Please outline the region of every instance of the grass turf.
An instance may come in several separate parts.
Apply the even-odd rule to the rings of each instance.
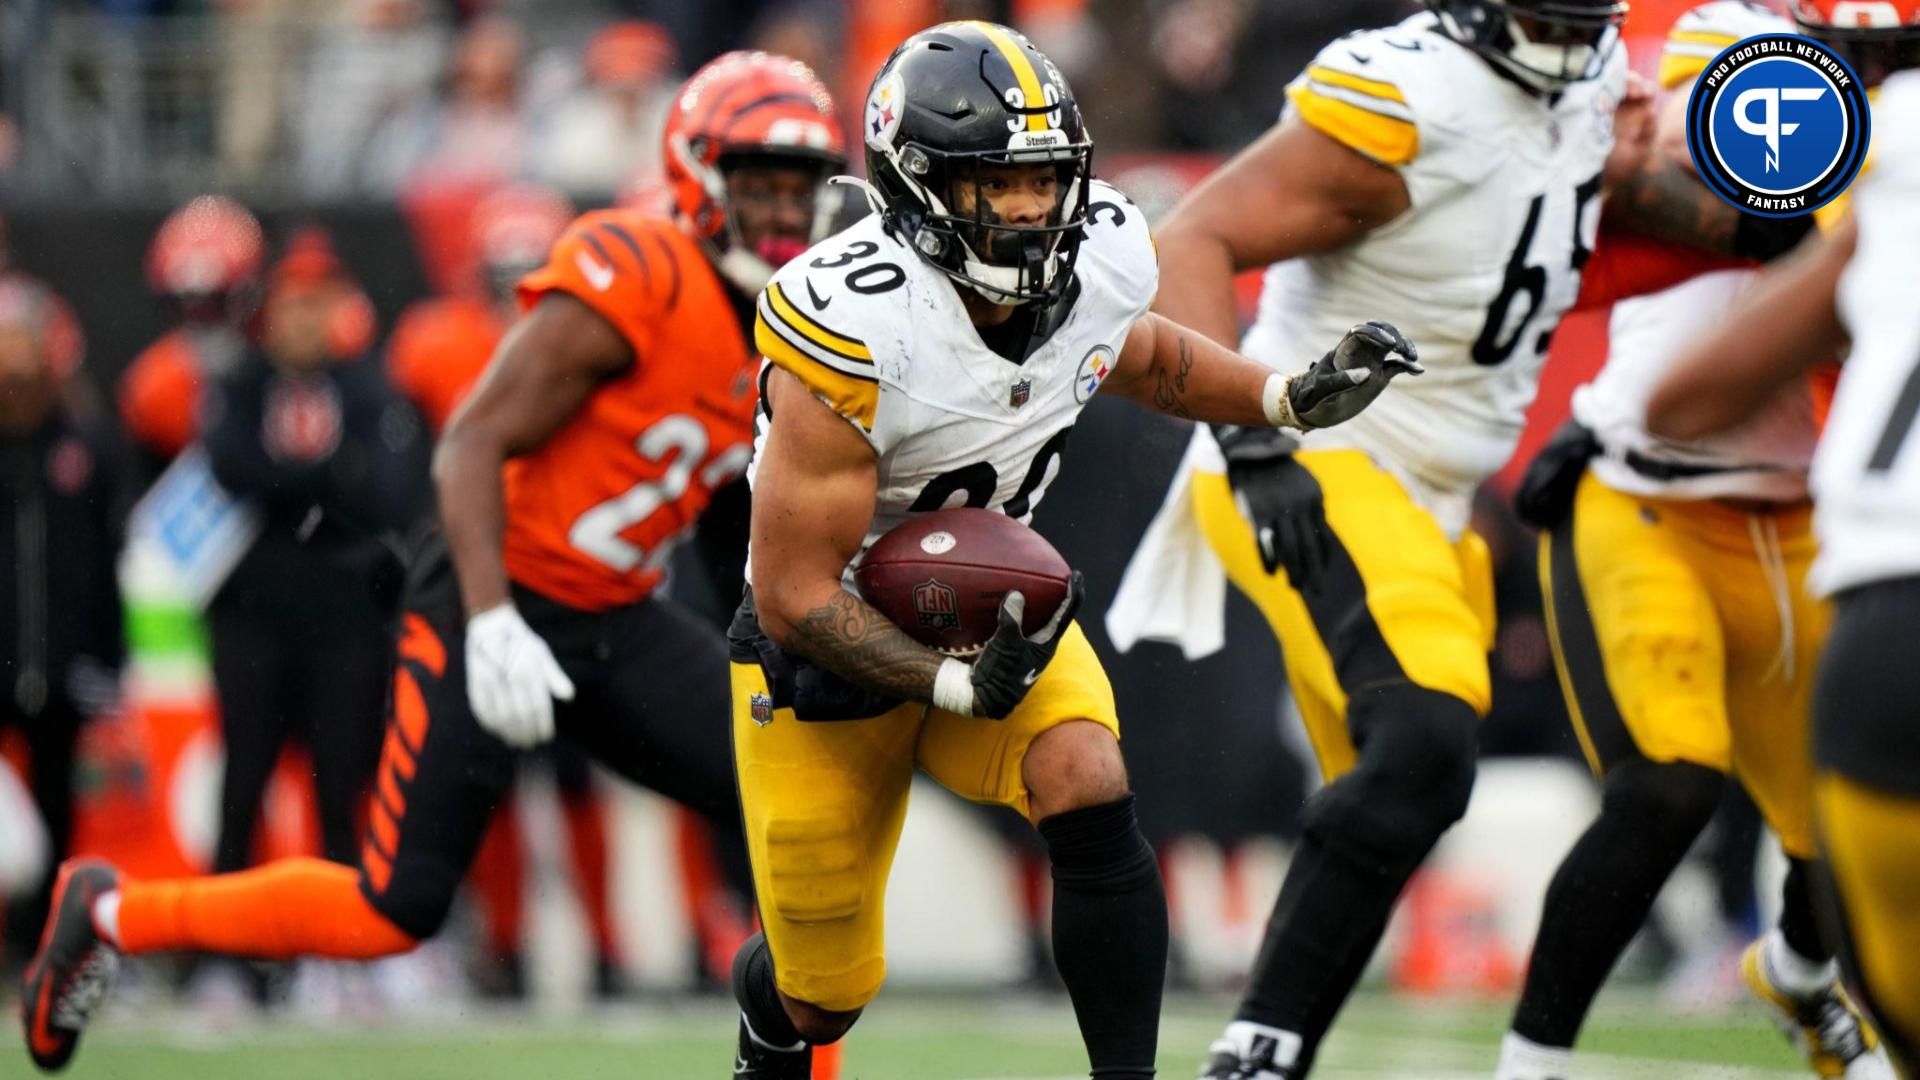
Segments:
[[[724,1004],[638,1005],[578,1017],[482,1011],[423,1023],[389,1022],[351,1030],[266,1022],[211,1032],[189,1014],[172,1011],[144,1016],[115,1008],[89,1037],[66,1075],[74,1080],[219,1080],[257,1077],[290,1080],[672,1080],[730,1076],[733,1014]],[[889,995],[863,1021],[847,1044],[845,1080],[1070,1080],[1086,1073],[1070,1010],[1058,999]],[[1706,1018],[1674,1015],[1645,1000],[1614,998],[1595,1017],[1584,1040],[1580,1076],[1604,1080],[1776,1080],[1807,1075],[1784,1041],[1750,1010]],[[1316,1078],[1490,1078],[1505,1017],[1505,1006],[1437,1005],[1364,992],[1354,1000],[1321,1058]],[[1232,1006],[1226,999],[1182,998],[1170,1002],[1162,1038],[1162,1080],[1185,1080]],[[30,1075],[16,1033],[0,1067],[0,1076]]]

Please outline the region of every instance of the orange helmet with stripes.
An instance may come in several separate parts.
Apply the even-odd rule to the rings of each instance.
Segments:
[[[1867,86],[1876,86],[1893,72],[1920,67],[1920,0],[1792,0],[1789,6],[1800,31],[1828,45],[1846,59]]]
[[[696,237],[716,245],[723,257],[722,268],[743,285],[742,274],[768,276],[774,266],[750,267],[741,256],[766,263],[757,253],[745,251],[728,206],[726,170],[737,163],[791,163],[816,168],[821,186],[846,163],[845,141],[830,93],[810,69],[800,61],[760,51],[736,51],[723,54],[697,71],[674,97],[665,129],[665,170],[676,212]],[[824,235],[833,215],[827,200],[817,198],[812,240]]]
[[[489,289],[494,295],[511,299],[517,280],[546,263],[549,251],[576,213],[567,197],[555,189],[535,184],[513,184],[492,192],[475,207],[471,220],[472,242]]]
[[[182,315],[192,322],[244,321],[258,301],[259,277],[264,264],[265,238],[259,222],[245,207],[223,195],[202,195],[173,210],[158,230],[148,252],[147,275],[151,289],[180,307]]]

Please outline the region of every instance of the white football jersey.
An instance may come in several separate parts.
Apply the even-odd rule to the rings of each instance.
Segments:
[[[1597,434],[1606,454],[1590,466],[1595,475],[1614,489],[1640,495],[1686,498],[1731,497],[1795,502],[1807,496],[1807,475],[1818,433],[1810,385],[1803,380],[1783,389],[1748,421],[1731,430],[1684,443],[1658,440],[1646,431],[1646,408],[1653,389],[1692,340],[1718,323],[1756,272],[1733,268],[1701,275],[1656,293],[1617,302],[1610,316],[1608,357],[1602,372],[1572,395],[1573,416]],[[1751,35],[1794,31],[1791,22],[1767,8],[1737,0],[1715,0],[1684,13],[1665,39],[1659,74],[1665,89],[1675,90],[1694,79],[1720,51]],[[1671,470],[1635,468],[1629,459],[1677,467]]]
[[[1822,548],[1809,582],[1824,595],[1874,581],[1920,574],[1920,404],[1920,304],[1915,303],[1915,282],[1920,279],[1920,72],[1906,72],[1886,80],[1873,112],[1876,167],[1857,180],[1851,196],[1858,227],[1858,246],[1837,290],[1838,311],[1852,341],[1813,467],[1815,524]]]
[[[1626,58],[1616,47],[1601,74],[1550,98],[1529,92],[1438,30],[1434,16],[1420,13],[1391,28],[1358,32],[1327,46],[1289,88],[1289,109],[1316,128],[1399,172],[1411,196],[1411,210],[1343,249],[1275,264],[1267,273],[1255,323],[1242,351],[1282,371],[1303,370],[1356,323],[1379,318],[1393,323],[1417,345],[1426,375],[1400,380],[1353,421],[1305,436],[1306,448],[1352,447],[1367,451],[1456,537],[1466,526],[1473,490],[1504,463],[1516,445],[1552,332],[1579,292],[1579,272],[1592,251],[1598,225],[1602,168],[1613,145],[1613,114],[1625,90]]]
[[[760,298],[755,340],[767,362],[792,373],[864,435],[878,456],[877,503],[862,549],[914,513],[961,506],[992,508],[1027,522],[1059,470],[1071,426],[1113,367],[1133,324],[1147,310],[1157,290],[1158,264],[1144,214],[1115,188],[1096,180],[1089,188],[1089,219],[1074,269],[1079,293],[1058,328],[1020,364],[1007,359],[983,344],[950,277],[920,259],[873,214],[780,269]],[[772,419],[762,405],[756,431],[756,459]]]
[[[1728,431],[1682,443],[1658,439],[1646,431],[1646,408],[1654,388],[1694,339],[1724,319],[1737,296],[1752,282],[1754,270],[1736,269],[1704,274],[1652,295],[1618,302],[1611,317],[1608,359],[1600,374],[1572,395],[1573,417],[1595,432],[1605,452],[1589,466],[1601,481],[1617,490],[1639,495],[1676,498],[1737,498],[1795,502],[1808,496],[1807,475],[1818,433],[1810,381],[1802,379],[1782,389],[1748,420]],[[1630,458],[1674,468],[1668,476],[1657,477],[1629,463]]]

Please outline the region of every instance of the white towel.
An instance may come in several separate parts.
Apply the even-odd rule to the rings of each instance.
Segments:
[[[1224,648],[1227,579],[1194,514],[1192,504],[1192,477],[1195,472],[1224,473],[1224,462],[1209,429],[1198,426],[1160,508],[1128,564],[1115,597],[1106,614],[1106,629],[1116,648],[1125,653],[1140,639],[1162,641],[1180,646],[1186,658],[1193,661]]]

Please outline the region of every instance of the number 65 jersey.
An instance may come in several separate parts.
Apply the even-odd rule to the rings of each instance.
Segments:
[[[1113,187],[1095,180],[1089,188],[1089,219],[1073,270],[1074,281],[1055,329],[1018,364],[988,348],[975,328],[950,277],[921,260],[873,214],[784,266],[759,297],[754,341],[765,359],[761,379],[775,366],[796,377],[867,439],[878,458],[877,503],[862,549],[914,513],[960,506],[992,508],[1027,522],[1059,468],[1069,432],[1080,411],[1110,372],[1133,324],[1148,309],[1157,289],[1158,265],[1143,213]],[[756,420],[756,460],[770,425],[777,422],[763,392]]]
[[[1305,367],[1355,323],[1388,318],[1418,344],[1427,375],[1401,382],[1348,424],[1306,436],[1306,449],[1354,448],[1366,451],[1456,538],[1465,526],[1474,488],[1503,465],[1515,447],[1555,326],[1576,298],[1598,225],[1602,169],[1613,145],[1613,113],[1627,86],[1624,50],[1615,47],[1603,72],[1552,97],[1531,93],[1437,29],[1433,15],[1420,13],[1397,26],[1352,34],[1329,45],[1288,88],[1289,109],[1310,126],[1401,175],[1412,201],[1409,211],[1342,249],[1276,264],[1266,274],[1256,321],[1243,342],[1243,352],[1284,371]]]

